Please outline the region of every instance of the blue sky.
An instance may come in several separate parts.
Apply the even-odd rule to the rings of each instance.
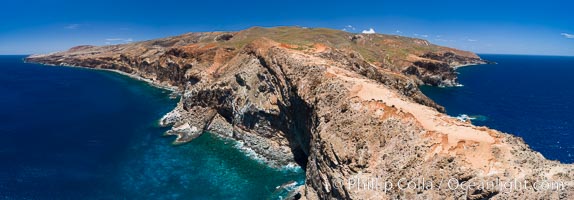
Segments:
[[[419,1],[389,0],[371,1],[276,1],[183,1],[165,0],[152,2],[143,0],[137,1],[106,0],[92,1],[46,1],[34,0],[24,1],[8,0],[3,2],[0,19],[0,54],[20,54],[43,53],[68,49],[73,46],[85,44],[100,45],[124,43],[176,35],[188,32],[231,30],[239,30],[254,26],[274,26],[295,25],[309,27],[324,27],[359,32],[372,29],[377,33],[394,34],[425,39],[433,43],[481,53],[555,55],[567,55],[574,56],[574,18],[571,11],[574,6],[574,2],[562,0],[531,1],[473,0]]]

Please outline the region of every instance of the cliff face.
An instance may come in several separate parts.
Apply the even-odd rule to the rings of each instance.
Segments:
[[[83,46],[59,53],[30,56],[27,61],[57,65],[67,65],[117,70],[148,79],[161,86],[175,87],[183,94],[179,105],[160,121],[164,125],[173,127],[167,134],[177,135],[177,143],[189,141],[207,131],[239,141],[273,166],[281,166],[296,162],[306,170],[308,180],[295,197],[312,199],[429,198],[447,197],[477,199],[494,197],[501,198],[573,198],[572,181],[574,174],[573,167],[544,159],[539,153],[533,151],[519,138],[483,127],[477,127],[442,114],[443,108],[422,94],[418,89],[419,84],[444,85],[456,85],[455,66],[486,63],[473,53],[433,45],[423,40],[375,34],[354,34],[335,30],[282,27],[268,29],[253,28],[238,32],[193,33],[175,37],[129,44],[99,47]],[[497,188],[475,188],[460,190],[438,185],[442,181],[453,180],[458,183],[489,181],[495,180],[509,181],[514,179],[527,180],[563,181],[565,185],[559,190],[529,190],[507,193]],[[396,186],[386,189],[357,187],[358,177],[368,180],[375,178],[381,182],[398,183],[402,177],[412,180],[423,178],[435,187],[402,189]]]

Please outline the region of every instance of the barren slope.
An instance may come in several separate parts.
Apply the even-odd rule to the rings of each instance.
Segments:
[[[170,38],[121,45],[97,47],[87,46],[76,47],[66,52],[31,56],[27,61],[58,65],[68,65],[117,70],[148,79],[159,85],[176,87],[183,95],[177,108],[162,119],[162,124],[174,126],[169,134],[179,135],[176,142],[186,142],[207,131],[242,142],[273,166],[281,166],[296,162],[306,169],[307,181],[296,196],[311,199],[327,199],[458,198],[480,199],[485,198],[573,198],[573,166],[547,160],[538,153],[533,151],[519,138],[484,127],[478,127],[457,120],[442,113],[443,109],[418,91],[419,84],[444,85],[456,84],[455,66],[486,63],[473,53],[433,45],[424,40],[376,34],[355,34],[327,29],[313,29],[290,27],[253,28],[238,32],[192,33]],[[459,182],[487,180],[532,180],[563,181],[566,185],[559,191],[533,190],[507,193],[496,189],[475,189],[460,191],[437,187],[430,189],[393,189],[388,191],[354,188],[349,183],[357,177],[378,177],[382,181],[396,182],[402,178],[431,180],[435,183],[453,178]]]

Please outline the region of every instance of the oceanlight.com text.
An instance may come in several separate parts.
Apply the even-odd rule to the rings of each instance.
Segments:
[[[566,182],[546,180],[524,180],[518,179],[502,180],[498,179],[492,180],[461,180],[457,178],[452,178],[436,180],[421,178],[403,178],[393,181],[385,180],[378,177],[369,177],[356,175],[346,180],[339,180],[333,181],[334,187],[344,187],[348,189],[358,191],[367,190],[389,192],[400,190],[448,190],[464,192],[479,190],[484,191],[495,191],[503,193],[521,192],[529,190],[536,191],[556,191],[565,190],[566,186]]]

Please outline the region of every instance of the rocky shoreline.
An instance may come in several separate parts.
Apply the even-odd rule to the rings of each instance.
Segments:
[[[174,93],[179,93],[180,91],[178,87],[164,84],[160,83],[154,81],[135,74],[131,74],[126,72],[114,69],[93,68],[89,67],[70,65],[66,63],[55,64],[47,63],[40,63],[48,66],[52,66],[69,67],[86,69],[95,70],[99,70],[108,71],[126,76],[136,80],[142,81],[154,87],[162,89],[167,90]],[[29,60],[33,60],[34,58],[39,56],[40,55],[31,55],[24,60],[24,62],[28,62]],[[40,56],[45,56],[46,55],[42,55]]]
[[[488,63],[473,53],[433,45],[424,40],[376,34],[355,34],[327,29],[313,29],[292,27],[262,28],[257,27],[238,32],[191,33],[179,36],[129,44],[98,47],[82,46],[64,52],[29,57],[26,61],[56,65],[67,65],[120,71],[128,75],[146,79],[157,85],[174,88],[181,92],[181,99],[176,108],[160,120],[161,125],[173,127],[166,134],[177,135],[176,144],[192,140],[207,131],[239,142],[256,153],[272,166],[279,167],[296,163],[306,170],[307,182],[292,197],[310,199],[431,198],[479,199],[488,198],[540,198],[567,199],[574,196],[573,189],[574,167],[545,159],[542,155],[531,150],[520,138],[483,127],[477,127],[444,114],[444,108],[431,100],[419,91],[418,86],[425,84],[437,86],[453,86],[457,84],[455,70],[457,66]],[[457,183],[496,180],[508,181],[513,179],[554,181],[565,183],[559,191],[529,190],[508,193],[496,188],[475,188],[459,191],[438,187],[379,190],[375,189],[359,190],[350,184],[358,175],[379,179],[383,182],[397,183],[401,178],[426,178],[434,183],[454,179]]]

